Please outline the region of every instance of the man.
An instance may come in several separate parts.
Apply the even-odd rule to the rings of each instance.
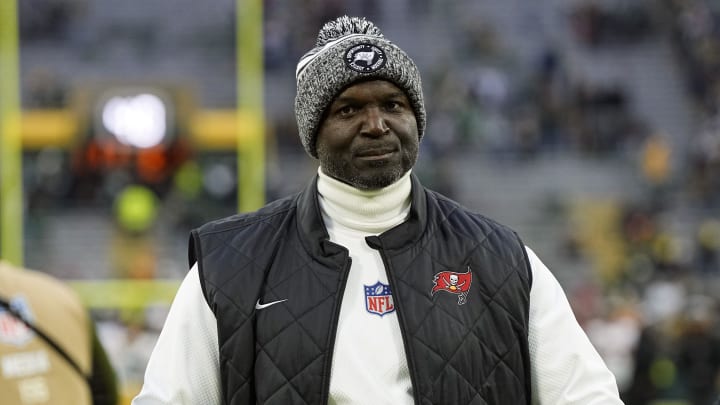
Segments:
[[[179,290],[146,371],[144,387],[133,404],[453,404],[621,404],[614,379],[577,324],[561,288],[548,270],[512,231],[424,187],[411,172],[425,128],[425,113],[419,73],[413,61],[367,20],[342,17],[323,26],[316,45],[298,63],[295,110],[300,136],[306,152],[319,161],[318,174],[299,194],[271,203],[258,211],[212,222],[192,232],[190,248],[191,269]]]
[[[115,405],[118,400],[117,384],[114,372],[98,339],[89,314],[73,291],[55,279],[43,273],[17,268],[0,260],[0,389],[3,404],[76,404]]]

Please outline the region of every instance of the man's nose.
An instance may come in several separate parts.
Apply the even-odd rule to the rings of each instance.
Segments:
[[[389,132],[389,128],[386,121],[386,118],[379,107],[370,107],[366,109],[363,119],[363,124],[362,133],[371,136],[383,136]]]

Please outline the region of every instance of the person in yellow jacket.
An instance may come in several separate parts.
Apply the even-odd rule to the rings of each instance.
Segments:
[[[87,311],[73,291],[57,279],[41,272],[18,268],[0,260],[0,394],[0,403],[4,405],[25,405],[56,404],[80,405],[89,404],[116,405],[118,401],[117,379],[106,354],[96,335],[95,326]]]

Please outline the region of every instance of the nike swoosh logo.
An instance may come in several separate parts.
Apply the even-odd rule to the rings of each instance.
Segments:
[[[283,302],[287,301],[289,299],[285,299],[271,302],[263,304],[260,303],[260,299],[258,299],[257,303],[256,301],[255,309],[257,310],[264,309],[273,305]]]

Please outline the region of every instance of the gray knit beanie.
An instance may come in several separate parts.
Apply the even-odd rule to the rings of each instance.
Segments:
[[[301,58],[296,68],[297,90],[295,101],[295,113],[300,137],[303,145],[308,154],[317,159],[316,146],[317,132],[326,109],[340,93],[355,82],[376,79],[388,80],[405,91],[415,113],[419,138],[423,136],[426,119],[420,74],[412,59],[396,45],[384,38],[380,30],[371,22],[363,18],[343,16],[325,24],[319,32],[315,47]]]

